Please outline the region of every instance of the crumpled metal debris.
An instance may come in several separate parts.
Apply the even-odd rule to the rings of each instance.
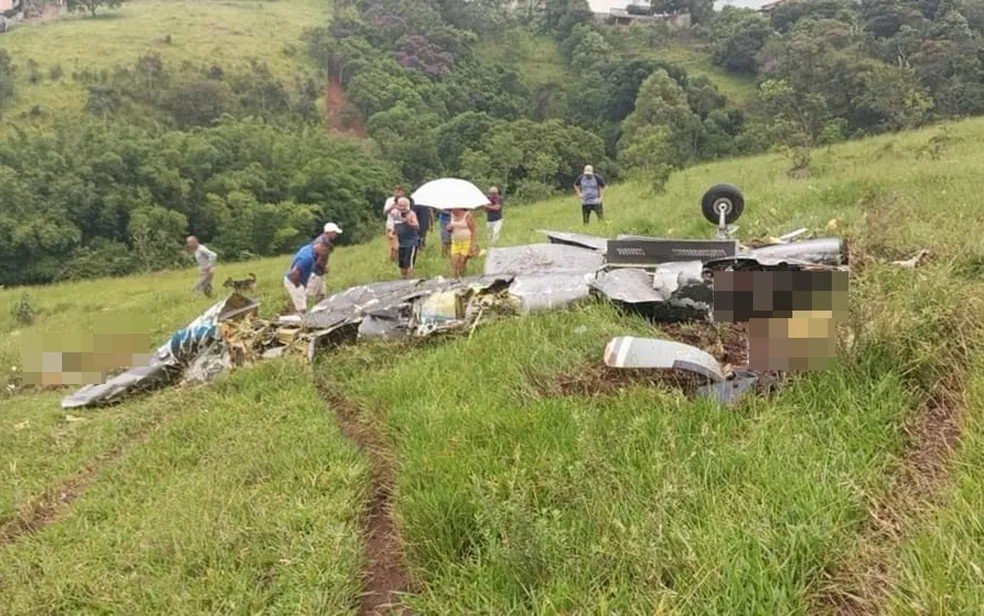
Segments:
[[[234,294],[212,306],[204,313],[176,333],[157,349],[147,366],[137,366],[98,385],[88,385],[61,400],[62,409],[111,404],[131,395],[181,381],[209,380],[215,374],[225,368],[229,360],[222,356],[225,347],[217,333],[219,324],[225,321],[242,317],[257,310],[260,304],[239,294]]]
[[[654,320],[670,322],[689,320],[707,320],[711,314],[713,303],[713,290],[710,282],[704,278],[701,262],[677,262],[661,265],[652,273],[639,269],[621,269],[604,272],[589,283],[595,292],[625,309],[630,309]]]
[[[255,361],[306,351],[309,362],[320,352],[346,342],[369,338],[427,337],[442,332],[471,330],[488,315],[556,309],[597,294],[620,306],[636,310],[660,321],[709,320],[713,307],[712,271],[724,269],[801,269],[838,267],[847,260],[842,240],[828,238],[779,244],[746,251],[722,259],[676,260],[639,267],[605,268],[608,240],[585,235],[545,231],[552,243],[489,249],[483,276],[464,279],[394,280],[353,287],[326,298],[302,318],[280,318],[271,322],[256,318],[257,302],[237,293],[216,304],[161,345],[147,366],[135,367],[99,385],[84,387],[61,401],[64,408],[108,404],[140,392],[172,384],[207,382],[223,371]],[[719,365],[716,370],[703,357],[678,347],[670,354],[663,345],[663,353],[712,375],[720,388],[706,390],[708,396],[731,397],[750,386],[752,375],[725,389]],[[660,248],[692,250],[689,244],[674,240]],[[724,242],[697,246],[701,250],[722,250]],[[619,235],[620,239],[655,239]]]

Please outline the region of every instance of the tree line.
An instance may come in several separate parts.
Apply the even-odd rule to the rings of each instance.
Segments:
[[[862,135],[914,127],[928,121],[977,113],[984,104],[984,71],[980,45],[984,0],[863,0],[791,0],[767,14],[729,7],[715,13],[707,0],[662,2],[661,11],[691,13],[692,27],[672,33],[662,24],[633,26],[628,33],[598,23],[584,0],[336,0],[330,23],[309,29],[300,41],[312,67],[285,79],[255,60],[237,67],[186,64],[170,67],[150,53],[110,70],[49,71],[50,80],[71,79],[87,90],[87,119],[17,127],[0,145],[0,284],[34,283],[92,276],[124,274],[179,264],[182,236],[193,232],[230,259],[287,253],[314,234],[326,218],[345,227],[344,242],[360,241],[378,230],[379,204],[396,181],[413,186],[440,175],[454,175],[501,186],[514,203],[539,199],[570,185],[586,162],[611,179],[637,176],[660,192],[674,170],[703,161],[782,148],[793,152],[794,170],[808,170],[810,148]],[[709,78],[633,47],[667,42],[708,50],[714,64],[756,82],[751,100],[729,100]],[[350,106],[342,114],[364,125],[369,139],[356,144],[327,136],[316,104],[329,80],[343,85]],[[525,79],[523,59],[511,49],[521,36],[551,43],[565,63],[555,76],[538,80]],[[45,78],[36,63],[17,61],[0,49],[0,112],[17,98],[17,75],[26,69],[31,80]]]

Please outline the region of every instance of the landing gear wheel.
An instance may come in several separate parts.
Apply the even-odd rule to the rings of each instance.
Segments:
[[[744,197],[738,188],[729,184],[718,184],[707,190],[701,199],[701,209],[705,219],[715,225],[719,224],[719,214],[722,209],[725,213],[725,224],[731,225],[741,216],[744,206]]]

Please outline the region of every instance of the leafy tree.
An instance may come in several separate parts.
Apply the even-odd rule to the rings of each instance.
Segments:
[[[567,39],[577,25],[588,23],[594,18],[587,0],[545,0],[543,14],[543,28],[551,33],[560,41]]]
[[[749,74],[755,74],[758,69],[757,55],[773,31],[767,17],[756,11],[725,6],[714,20],[712,30],[712,35],[714,42],[712,57],[714,64],[733,72]]]
[[[699,117],[691,110],[685,93],[678,83],[672,79],[666,71],[658,70],[645,80],[639,90],[634,111],[624,120],[619,152],[632,151],[635,140],[652,137],[656,133],[647,129],[651,127],[663,127],[665,134],[660,137],[661,144],[659,148],[671,158],[666,162],[680,169],[694,160],[697,155],[697,146],[702,126]]]
[[[98,9],[103,8],[108,8],[113,9],[121,7],[126,0],[67,0],[66,6],[69,12],[73,13],[80,12],[87,12],[91,17],[95,17]]]

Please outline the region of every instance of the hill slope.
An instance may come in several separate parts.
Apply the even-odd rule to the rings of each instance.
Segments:
[[[420,347],[362,345],[310,368],[278,360],[228,375],[209,388],[164,392],[112,409],[80,412],[81,421],[58,410],[59,392],[21,393],[0,402],[0,589],[15,611],[272,609],[300,613],[357,611],[358,568],[372,568],[372,546],[358,530],[360,508],[370,497],[369,456],[356,454],[318,398],[312,378],[330,394],[331,409],[377,432],[395,473],[387,482],[414,590],[405,602],[422,611],[548,613],[586,608],[623,611],[817,613],[859,603],[865,609],[969,611],[984,603],[975,560],[984,550],[979,529],[984,442],[980,318],[983,251],[976,225],[984,214],[977,193],[983,120],[816,151],[811,179],[791,180],[779,155],[700,166],[674,176],[662,197],[630,183],[611,188],[602,235],[631,232],[708,238],[713,230],[698,217],[696,200],[707,184],[737,181],[749,199],[740,234],[744,239],[804,227],[847,235],[853,254],[851,320],[845,327],[842,359],[831,370],[798,376],[775,399],[750,399],[730,411],[642,384],[601,382],[595,377],[602,348],[609,335],[660,332],[601,304],[479,328],[473,336]],[[32,333],[82,331],[141,319],[157,342],[210,303],[186,296],[194,277],[191,271],[28,289],[39,319],[32,328],[17,328],[9,312],[20,291],[0,290],[0,359],[16,366],[21,345]],[[561,199],[506,211],[504,243],[542,241],[535,228],[582,230],[575,200]],[[332,289],[395,275],[381,240],[332,255]],[[256,272],[267,314],[284,303],[279,283],[287,258],[222,266],[217,278]],[[927,267],[912,271],[882,264],[929,246],[935,253]],[[447,272],[431,248],[419,266],[423,276]],[[934,156],[918,157],[933,137],[946,134]]]
[[[26,110],[36,105],[50,112],[80,112],[85,106],[85,89],[73,80],[73,74],[86,70],[96,72],[134,65],[139,56],[156,52],[168,66],[178,66],[183,62],[231,67],[240,66],[254,59],[262,59],[276,76],[289,80],[299,73],[312,68],[299,37],[305,28],[323,24],[331,6],[323,0],[293,0],[259,1],[240,0],[193,2],[182,0],[135,0],[125,3],[119,10],[106,10],[93,19],[64,13],[58,19],[19,26],[0,37],[0,47],[10,53],[18,67],[18,102],[10,114]],[[31,83],[29,61],[37,62],[39,82]],[[51,78],[51,69],[57,66],[63,70],[65,76],[56,80]]]

